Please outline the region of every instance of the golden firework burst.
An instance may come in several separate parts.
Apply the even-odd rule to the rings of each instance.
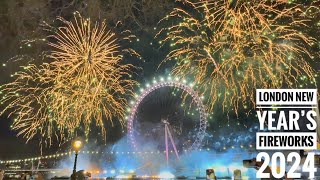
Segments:
[[[86,19],[75,13],[74,19],[71,22],[59,17],[63,25],[54,31],[53,35],[49,35],[50,42],[48,43],[50,50],[44,58],[49,61],[39,66],[33,65],[26,66],[21,72],[16,73],[15,81],[1,86],[1,91],[4,95],[1,102],[9,104],[1,113],[10,112],[9,116],[15,116],[15,121],[13,125],[13,129],[20,130],[19,134],[23,134],[28,140],[39,132],[43,137],[51,139],[53,133],[62,138],[74,135],[79,127],[83,127],[86,135],[88,135],[92,124],[100,127],[104,138],[106,134],[105,127],[105,123],[109,121],[113,124],[113,118],[119,120],[122,126],[124,123],[124,114],[128,96],[133,95],[133,86],[137,83],[133,80],[130,80],[132,70],[134,66],[123,62],[125,54],[137,55],[132,49],[122,48],[120,44],[120,40],[116,34],[108,29],[105,21],[92,23],[90,19]],[[121,39],[131,38],[131,36],[127,36]]]
[[[232,109],[237,113],[239,107],[247,108],[248,102],[255,102],[255,88],[268,88],[295,87],[300,77],[305,75],[309,80],[314,81],[314,71],[305,59],[310,59],[314,58],[309,49],[316,40],[298,30],[307,26],[308,19],[303,14],[298,5],[288,4],[284,1],[251,0],[253,1],[237,0],[208,0],[194,1],[186,0],[182,1],[187,8],[176,8],[166,17],[162,21],[170,20],[171,26],[161,29],[156,37],[162,37],[161,44],[169,43],[171,50],[165,61],[175,60],[177,62],[172,72],[180,76],[192,77],[199,87],[209,99],[209,109],[212,110],[217,101],[221,99],[224,108]]]

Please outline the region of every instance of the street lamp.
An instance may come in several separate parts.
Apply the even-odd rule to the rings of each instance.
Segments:
[[[71,178],[72,180],[76,180],[77,179],[76,170],[77,159],[79,150],[83,147],[83,142],[79,139],[77,139],[73,141],[72,146],[72,147],[75,152],[75,158],[74,163],[73,172],[71,176]]]

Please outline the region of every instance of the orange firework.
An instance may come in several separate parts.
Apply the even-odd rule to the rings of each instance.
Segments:
[[[239,107],[247,108],[248,102],[255,102],[255,88],[268,88],[295,87],[300,77],[314,81],[314,71],[305,59],[311,59],[315,58],[308,50],[316,40],[298,30],[306,27],[307,19],[300,10],[298,5],[288,4],[284,1],[251,0],[253,1],[237,0],[208,0],[194,1],[186,0],[182,3],[188,8],[176,8],[166,17],[162,21],[174,19],[174,23],[158,32],[157,37],[164,37],[160,43],[169,43],[171,50],[165,61],[173,60],[177,62],[172,73],[182,76],[192,77],[199,87],[208,98],[209,109],[212,110],[216,102],[221,99],[224,108],[232,109],[237,113]]]
[[[119,40],[113,32],[108,30],[105,22],[99,23],[92,23],[90,19],[86,19],[76,14],[72,22],[59,18],[64,25],[55,31],[53,35],[48,37],[52,40],[47,44],[51,47],[51,51],[45,56],[50,62],[44,63],[40,66],[32,65],[25,67],[23,71],[17,73],[15,81],[2,86],[1,90],[4,95],[2,102],[7,102],[10,104],[1,112],[11,111],[10,115],[15,116],[15,122],[12,128],[18,130],[29,140],[38,132],[45,138],[51,138],[55,133],[62,138],[67,137],[64,135],[72,136],[77,132],[77,128],[81,127],[85,130],[85,134],[88,135],[90,130],[90,125],[94,124],[101,128],[102,135],[105,137],[105,122],[108,121],[112,122],[113,118],[118,119],[123,126],[125,108],[127,104],[126,97],[133,95],[132,89],[136,82],[129,79],[133,65],[122,63],[124,54],[137,55],[132,49],[122,49],[119,43]]]

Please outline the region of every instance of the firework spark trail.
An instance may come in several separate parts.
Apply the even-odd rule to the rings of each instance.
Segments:
[[[49,120],[48,110],[46,102],[48,92],[50,89],[46,88],[48,80],[47,77],[43,76],[41,70],[36,66],[32,64],[22,67],[25,70],[15,73],[14,77],[16,77],[14,81],[10,83],[1,86],[0,91],[3,96],[1,100],[1,103],[7,106],[1,111],[1,115],[8,111],[10,117],[15,117],[14,122],[11,129],[19,130],[18,135],[22,135],[28,140],[40,131],[42,135],[52,134],[52,121]]]
[[[156,36],[163,39],[159,43],[170,43],[171,51],[164,62],[172,60],[176,61],[176,65],[173,70],[174,74],[185,77],[193,77],[205,94],[210,97],[209,107],[210,111],[220,98],[223,102],[223,107],[229,107],[237,113],[240,106],[246,107],[249,100],[254,104],[255,98],[254,93],[256,88],[270,88],[293,87],[297,84],[299,76],[305,75],[314,82],[314,70],[303,58],[312,59],[313,55],[308,50],[316,40],[297,30],[307,27],[308,18],[302,16],[297,5],[290,5],[280,1],[255,0],[251,1],[237,0],[210,0],[194,1],[186,0],[181,2],[189,8],[176,8],[160,22],[169,20],[176,22],[161,30]]]
[[[49,61],[39,66],[33,65],[27,66],[15,75],[15,81],[1,86],[0,90],[4,96],[0,102],[9,104],[1,113],[10,112],[9,116],[16,117],[13,125],[13,129],[17,130],[29,140],[35,136],[38,132],[46,139],[51,139],[54,134],[61,139],[74,136],[81,126],[85,131],[85,135],[89,134],[91,124],[95,123],[100,129],[104,138],[106,134],[105,127],[105,122],[109,121],[113,124],[113,117],[119,119],[121,125],[124,125],[124,114],[127,103],[126,98],[134,95],[132,90],[136,82],[129,79],[131,73],[134,68],[132,64],[126,64],[122,63],[124,54],[137,55],[137,53],[131,49],[125,49],[120,46],[120,41],[112,31],[108,30],[105,22],[99,23],[91,23],[90,19],[86,19],[76,14],[73,21],[67,21],[59,17],[59,19],[64,25],[54,31],[53,35],[48,38],[52,40],[47,44],[51,47],[51,51],[44,57]],[[130,39],[130,35],[122,39]]]

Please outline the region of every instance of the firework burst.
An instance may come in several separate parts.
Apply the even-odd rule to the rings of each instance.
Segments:
[[[176,8],[166,17],[162,21],[174,19],[174,23],[158,32],[157,37],[163,37],[160,43],[169,43],[171,50],[166,59],[177,61],[172,73],[180,76],[193,77],[206,96],[209,96],[209,109],[212,110],[216,102],[221,99],[224,108],[232,109],[237,113],[239,107],[247,108],[247,102],[255,102],[255,88],[268,88],[295,87],[300,77],[305,75],[309,80],[314,81],[314,72],[312,68],[304,59],[314,59],[308,48],[312,46],[315,40],[298,30],[307,27],[308,21],[301,11],[298,5],[290,5],[283,1],[254,0],[250,1],[240,0],[213,0],[191,1],[187,0],[182,2],[186,8]]]
[[[8,106],[1,113],[10,112],[9,116],[15,116],[15,122],[12,129],[20,130],[19,134],[23,134],[28,140],[39,132],[44,137],[50,139],[55,133],[61,139],[67,137],[64,135],[72,136],[81,128],[88,136],[92,123],[101,128],[102,135],[105,137],[106,133],[105,128],[105,124],[108,120],[113,124],[112,119],[117,118],[123,126],[124,112],[127,104],[126,97],[133,95],[132,89],[136,82],[129,79],[133,65],[124,63],[124,54],[137,55],[132,49],[125,49],[120,47],[120,40],[113,31],[108,30],[105,22],[99,23],[91,23],[91,19],[86,19],[76,14],[72,22],[59,18],[63,25],[54,31],[53,35],[47,37],[50,41],[48,44],[51,50],[45,57],[48,61],[39,66],[33,65],[26,66],[23,71],[16,73],[14,82],[6,84],[1,87],[1,91],[4,95],[1,103],[8,103]],[[127,35],[124,39],[129,39],[132,37]]]

